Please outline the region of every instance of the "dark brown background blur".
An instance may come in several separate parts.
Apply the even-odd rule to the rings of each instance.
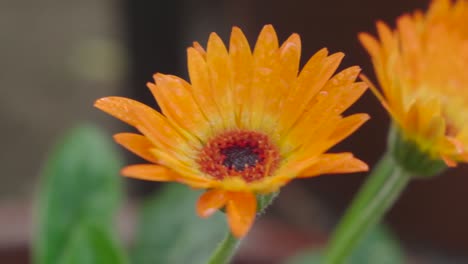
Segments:
[[[29,211],[40,168],[49,147],[57,136],[78,121],[87,120],[97,121],[113,132],[123,129],[119,123],[92,108],[93,101],[99,97],[109,95],[131,96],[154,106],[145,84],[156,71],[186,77],[185,48],[195,40],[205,44],[210,32],[215,31],[226,41],[233,24],[242,27],[252,45],[263,24],[270,23],[275,26],[281,42],[294,32],[301,34],[303,46],[303,62],[321,47],[328,47],[331,52],[342,51],[347,53],[341,68],[359,64],[365,73],[374,77],[369,58],[357,41],[356,34],[361,31],[374,32],[375,20],[380,19],[392,24],[396,17],[404,12],[427,7],[427,1],[379,1],[363,0],[347,1],[343,0],[311,1],[302,0],[274,1],[225,0],[221,1],[138,1],[86,0],[78,2],[49,0],[41,1],[4,1],[0,2],[0,29],[1,35],[0,85],[2,94],[0,98],[1,142],[3,149],[1,153],[0,218],[0,248],[15,248],[24,243],[30,234],[30,215]],[[440,177],[412,183],[388,216],[392,228],[409,249],[417,251],[435,250],[444,256],[468,256],[468,211],[465,204],[468,199],[468,171],[465,165]],[[286,224],[301,226],[301,210],[316,203],[324,207],[331,227],[347,205],[365,175],[337,175],[298,181],[287,188],[275,208],[276,215]],[[389,118],[369,91],[348,113],[367,112],[373,117],[364,127],[335,149],[348,150],[373,165],[384,150]],[[132,195],[138,195],[154,185],[132,182]],[[312,197],[313,201],[304,201],[303,197]]]

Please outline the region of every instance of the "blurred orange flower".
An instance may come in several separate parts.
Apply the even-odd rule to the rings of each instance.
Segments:
[[[415,142],[423,152],[427,153],[433,159],[442,159],[450,166],[455,166],[457,162],[468,162],[468,2],[464,0],[452,2],[448,0],[434,0],[425,15],[418,11],[411,15],[406,14],[398,18],[396,31],[392,31],[382,22],[377,23],[379,41],[365,32],[359,35],[360,40],[371,56],[376,74],[382,88],[382,95],[377,89],[372,87],[373,91],[387,109],[406,139]]]
[[[131,165],[122,170],[123,175],[139,179],[157,181],[177,181],[193,187],[209,189],[200,198],[197,205],[197,213],[202,217],[207,217],[220,208],[225,208],[230,229],[235,236],[242,237],[247,233],[254,221],[257,210],[256,194],[267,194],[275,191],[293,179],[309,177],[330,173],[348,173],[368,170],[367,165],[349,153],[324,153],[331,147],[351,134],[368,119],[368,114],[356,114],[345,118],[341,114],[360,97],[368,86],[362,82],[354,82],[360,70],[357,66],[348,68],[332,77],[344,56],[341,52],[329,55],[325,48],[313,55],[299,74],[301,43],[298,34],[293,34],[280,46],[274,29],[270,24],[263,28],[252,52],[244,35],[239,28],[233,27],[228,51],[218,35],[211,33],[206,51],[197,43],[188,48],[188,67],[191,84],[176,76],[158,73],[154,75],[155,83],[148,83],[149,88],[162,109],[162,114],[141,103],[122,97],[106,97],[96,101],[96,107],[137,128],[143,134],[123,133],[115,135],[115,140],[129,150],[150,162],[152,164]]]

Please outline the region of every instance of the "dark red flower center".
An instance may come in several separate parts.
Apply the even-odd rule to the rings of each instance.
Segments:
[[[221,180],[227,177],[240,177],[249,182],[255,181],[271,175],[278,166],[279,158],[279,153],[275,145],[270,141],[268,136],[259,132],[249,131],[228,131],[208,141],[200,153],[198,161],[201,171],[217,179]]]

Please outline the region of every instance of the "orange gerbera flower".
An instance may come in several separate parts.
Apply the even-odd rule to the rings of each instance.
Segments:
[[[359,114],[343,117],[342,112],[358,99],[368,86],[364,82],[354,82],[360,70],[356,67],[351,67],[332,77],[343,57],[342,52],[329,55],[326,49],[322,49],[313,56],[298,75],[301,48],[300,37],[294,33],[280,47],[273,26],[268,25],[263,28],[252,53],[244,35],[238,27],[233,28],[230,40],[229,51],[215,32],[210,35],[206,51],[197,43],[188,49],[188,66],[191,84],[176,76],[158,73],[154,75],[155,83],[147,84],[162,109],[162,114],[141,103],[122,97],[108,97],[97,100],[95,106],[137,128],[142,134],[123,133],[115,135],[115,141],[152,163],[125,167],[122,171],[124,176],[153,181],[177,181],[193,187],[209,189],[200,198],[197,205],[197,213],[202,217],[207,217],[218,209],[225,207],[229,225],[234,235],[240,237],[245,235],[254,221],[257,209],[256,193],[266,194],[274,192],[294,178],[310,177],[328,173],[346,173],[368,170],[367,165],[349,153],[323,154],[331,147],[351,134],[368,119],[368,114]]]
[[[426,14],[417,11],[412,15],[404,15],[397,20],[397,29],[393,32],[383,22],[378,22],[377,26],[380,42],[366,33],[360,34],[359,38],[371,56],[378,79],[382,87],[383,95],[373,87],[374,92],[390,113],[405,138],[416,143],[423,152],[428,154],[433,159],[443,159],[448,165],[453,166],[459,161],[468,162],[468,7],[468,1],[460,0],[453,3],[449,0],[434,0]]]

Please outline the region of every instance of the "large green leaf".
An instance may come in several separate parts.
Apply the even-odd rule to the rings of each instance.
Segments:
[[[70,240],[66,246],[61,258],[57,263],[62,264],[123,264],[127,262],[118,245],[110,238],[112,237],[108,232],[108,231],[99,226],[93,226],[84,222],[75,228]]]
[[[350,257],[346,263],[349,264],[372,264],[376,263],[383,264],[400,264],[405,263],[405,257],[403,251],[398,242],[390,232],[388,229],[383,226],[378,226],[363,239],[359,244],[357,248]],[[318,264],[322,263],[320,259],[321,254],[320,250],[307,250],[289,259],[285,264]]]
[[[223,214],[218,212],[208,219],[199,219],[195,213],[195,204],[200,192],[179,184],[165,184],[164,188],[147,202],[142,212],[135,245],[132,254],[132,263],[139,264],[152,264],[156,263],[173,264],[188,263],[192,264],[205,263],[218,244],[223,238],[227,230]]]
[[[38,264],[56,264],[65,250],[65,246],[70,243],[76,228],[80,228],[82,221],[111,230],[113,226],[113,220],[121,195],[121,178],[117,175],[122,163],[116,152],[109,136],[105,135],[95,127],[89,126],[81,126],[71,131],[54,148],[45,164],[40,184],[38,202],[36,206],[37,214],[36,222],[37,226],[34,244],[34,262]]]

